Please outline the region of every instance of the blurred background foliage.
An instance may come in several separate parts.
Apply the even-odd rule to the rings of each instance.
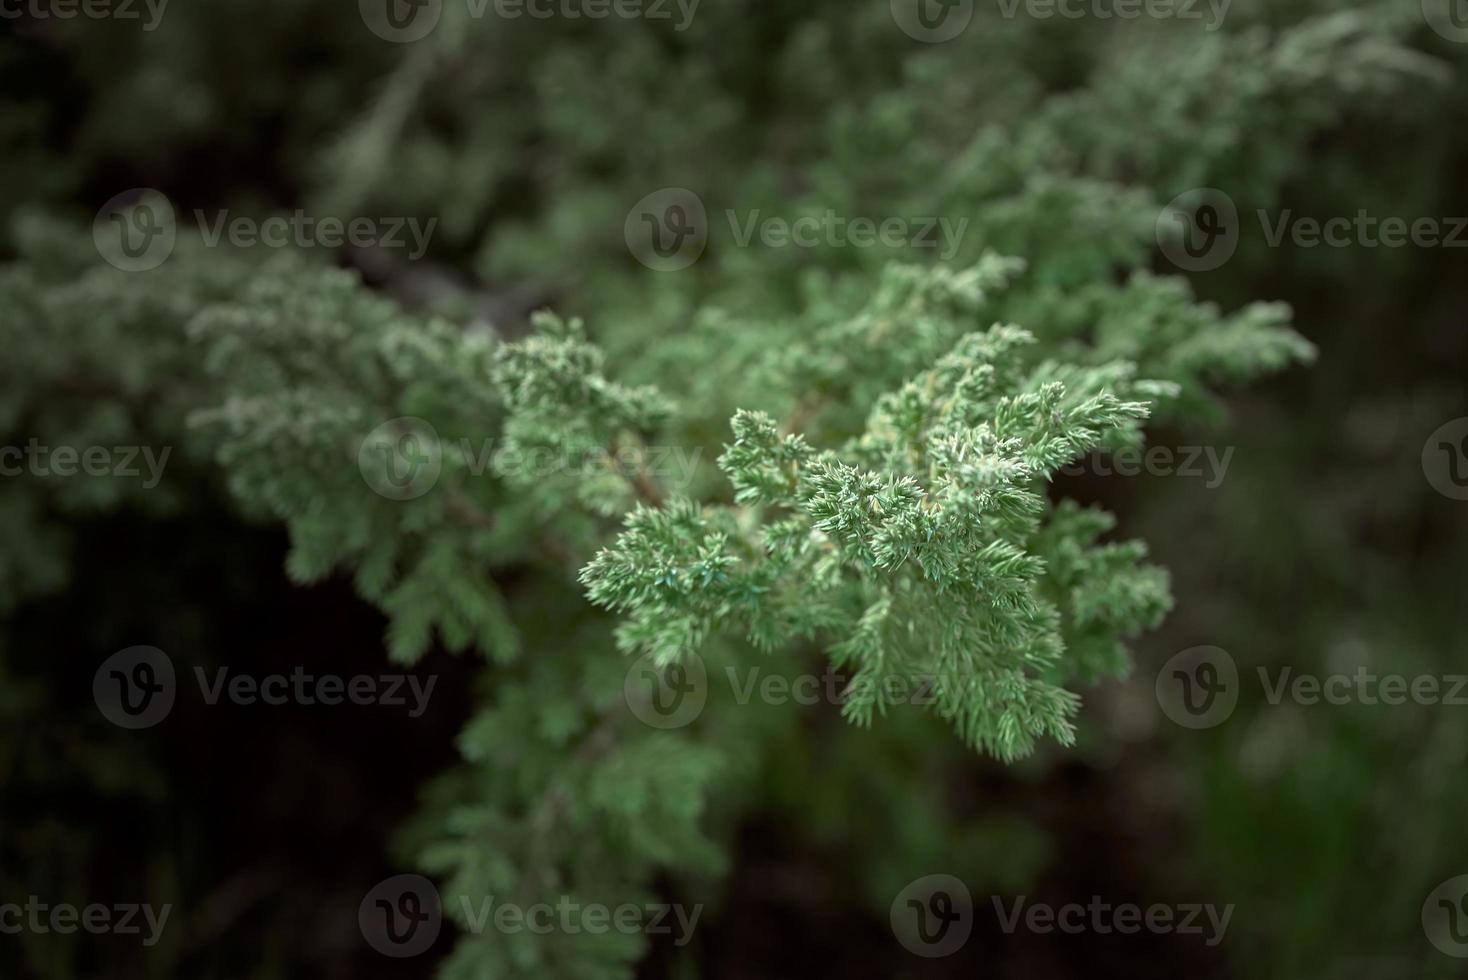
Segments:
[[[1075,477],[1061,491],[1105,504],[1172,574],[1176,611],[1139,645],[1133,677],[1088,690],[1080,744],[1006,767],[970,754],[929,717],[896,716],[874,731],[847,728],[834,710],[711,708],[742,750],[708,818],[723,853],[687,870],[719,896],[688,957],[655,944],[639,975],[779,976],[818,970],[846,976],[1456,976],[1460,968],[1425,942],[1418,912],[1433,886],[1468,869],[1468,708],[1269,705],[1254,671],[1445,674],[1463,671],[1464,509],[1428,486],[1418,457],[1430,432],[1468,411],[1468,285],[1461,251],[1268,246],[1251,214],[1468,216],[1468,50],[1429,31],[1415,1],[1234,0],[1218,33],[1189,22],[1008,19],[981,2],[971,29],[944,45],[919,45],[895,28],[886,2],[818,0],[799,5],[705,0],[685,32],[666,22],[472,19],[453,1],[427,40],[391,45],[366,30],[353,4],[305,0],[170,4],[157,31],[108,21],[6,20],[0,40],[0,218],[11,276],[58,284],[51,293],[9,287],[0,314],[0,427],[13,442],[187,444],[206,437],[183,423],[212,381],[153,341],[255,285],[268,258],[209,255],[182,235],[168,278],[120,285],[85,271],[97,259],[84,230],[103,201],[132,186],[161,188],[179,210],[437,217],[438,228],[423,262],[349,250],[332,257],[412,314],[515,337],[538,307],[585,316],[620,380],[656,383],[686,406],[679,437],[715,455],[737,406],[793,412],[801,390],[854,402],[816,332],[861,309],[886,263],[911,251],[736,248],[720,231],[722,213],[967,216],[959,269],[991,250],[1025,258],[1024,284],[992,310],[1054,340],[1168,300],[1128,269],[1174,273],[1152,238],[1158,207],[1193,186],[1224,188],[1246,217],[1239,253],[1223,268],[1189,277],[1197,296],[1231,312],[1259,299],[1288,302],[1319,361],[1231,395],[1213,424],[1164,419],[1152,442],[1236,449],[1222,485],[1173,477]],[[35,893],[73,901],[173,900],[182,925],[149,951],[119,938],[3,937],[6,977],[422,977],[427,966],[377,957],[355,935],[358,897],[439,839],[425,814],[456,794],[455,739],[495,680],[435,647],[424,664],[441,677],[434,712],[414,722],[373,713],[180,708],[179,730],[211,732],[199,741],[111,729],[90,703],[90,676],[102,655],[139,641],[242,667],[371,673],[383,665],[383,618],[336,577],[296,589],[281,570],[285,535],[233,506],[205,451],[179,452],[166,484],[150,493],[103,481],[0,482],[0,901]],[[1032,900],[1209,901],[1238,907],[1221,948],[1185,936],[1006,936],[986,920],[959,956],[920,963],[889,939],[886,903],[912,878],[936,871]],[[572,638],[606,648],[607,674],[560,682],[618,689],[623,668],[576,589],[525,588],[530,543],[507,542],[494,578],[528,647]],[[1246,680],[1238,709],[1224,726],[1195,733],[1167,722],[1152,696],[1156,672],[1173,653],[1200,643],[1230,650]],[[666,185],[696,190],[715,229],[706,256],[684,274],[655,274],[633,261],[621,234],[629,206]],[[897,377],[925,352],[901,345],[849,356],[892,359]],[[853,419],[816,410],[809,431],[841,437]],[[96,373],[118,390],[72,391],[66,380]],[[35,324],[64,324],[67,350]],[[772,363],[770,348],[811,354]],[[715,349],[721,370],[694,370]]]

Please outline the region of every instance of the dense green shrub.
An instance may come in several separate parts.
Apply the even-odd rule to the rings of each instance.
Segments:
[[[1291,559],[1257,563],[1290,515],[1266,462],[1223,499],[1217,525],[1248,530],[1250,546],[1179,549],[1198,501],[1145,491],[1122,523],[1056,474],[1077,458],[1144,445],[1147,427],[1218,433],[1228,388],[1315,358],[1284,303],[1266,302],[1267,260],[1245,249],[1202,298],[1157,252],[1161,209],[1184,190],[1221,186],[1252,207],[1274,207],[1322,164],[1321,142],[1398,114],[1404,101],[1452,105],[1451,71],[1425,52],[1422,20],[1388,5],[1236,3],[1223,31],[1148,21],[1092,28],[992,15],[946,45],[920,45],[895,27],[888,5],[823,2],[783,10],[708,4],[689,25],[471,20],[450,3],[436,32],[417,44],[386,45],[341,5],[227,3],[173,8],[155,33],[61,22],[2,42],[0,70],[21,79],[45,56],[54,92],[20,85],[3,130],[28,147],[0,165],[30,199],[8,202],[10,261],[0,273],[1,419],[12,444],[171,447],[166,481],[80,480],[36,473],[0,482],[0,598],[9,612],[57,595],[96,552],[88,530],[108,512],[142,523],[187,520],[203,497],[290,533],[285,572],[303,587],[341,576],[386,617],[386,657],[413,666],[438,647],[483,658],[454,768],[434,776],[400,842],[403,859],[432,876],[463,931],[444,976],[623,977],[646,953],[642,937],[476,933],[456,898],[636,903],[667,893],[716,907],[741,819],[768,813],[853,866],[840,873],[880,916],[905,883],[935,867],[992,888],[1022,888],[1045,867],[1048,842],[1011,809],[973,815],[956,808],[945,777],[993,755],[1028,786],[1068,758],[1106,756],[1117,736],[1077,713],[1094,684],[1132,669],[1131,643],[1164,620],[1173,591],[1142,540],[1161,540],[1191,581],[1228,583],[1175,646],[1229,634],[1258,651],[1289,624]],[[1312,780],[1269,798],[1237,775],[1239,754],[1263,752],[1243,725],[1198,741],[1202,826],[1229,854],[1198,873],[1252,898],[1292,880],[1295,933],[1318,950],[1360,909],[1299,910],[1351,876],[1350,847],[1401,815],[1354,816],[1388,749],[1349,719]],[[298,207],[313,215],[394,215],[437,223],[423,262],[388,251],[231,249],[191,230],[194,209],[262,217]],[[841,672],[848,730],[813,723],[799,707],[745,703],[719,682],[689,724],[658,728],[639,717],[637,663],[669,685],[689,671]],[[180,224],[176,247],[156,269],[128,272],[101,260],[85,222],[95,206],[135,183],[166,193]],[[949,222],[944,247],[773,247],[740,243],[741,225],[831,215]],[[654,272],[629,253],[628,214],[669,187],[690,190],[704,211],[705,252],[686,269]],[[1238,925],[1257,970],[1332,975],[1377,952],[1297,954],[1258,912]],[[24,725],[49,709],[46,680],[1,666],[0,717]],[[75,821],[65,833],[5,843],[19,881],[40,881]],[[1453,843],[1448,822],[1420,868],[1397,878],[1408,913]],[[21,962],[59,978],[85,969],[51,940],[28,946]],[[1337,844],[1314,874],[1273,870],[1333,827]],[[1418,732],[1421,757],[1450,768],[1462,734]],[[1360,559],[1328,530],[1306,552],[1311,568]],[[7,764],[7,794],[55,779],[30,764]],[[101,763],[74,777],[84,794],[120,792]],[[1391,960],[1393,969],[1447,970],[1427,947]],[[1372,168],[1326,160],[1348,197]],[[166,946],[148,976],[186,969],[188,950]],[[1268,824],[1308,840],[1260,846],[1250,830]],[[134,746],[119,769],[162,778]],[[1411,588],[1385,564],[1381,576],[1397,596]]]

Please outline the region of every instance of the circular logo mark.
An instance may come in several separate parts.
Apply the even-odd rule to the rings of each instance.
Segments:
[[[119,727],[132,730],[148,728],[160,722],[171,712],[176,696],[175,672],[170,658],[161,649],[143,645],[126,648],[108,657],[94,674],[93,687],[94,700],[104,717]]]
[[[384,880],[367,893],[359,906],[358,922],[362,935],[373,949],[387,956],[401,958],[416,956],[428,950],[438,937],[442,924],[442,913],[439,893],[431,881],[421,875],[403,873]]]
[[[1198,646],[1183,651],[1170,658],[1159,673],[1155,684],[1157,700],[1164,714],[1178,725],[1192,729],[1205,729],[1220,725],[1229,718],[1237,705],[1240,683],[1236,663],[1227,651],[1215,646]]]
[[[376,35],[386,41],[397,43],[407,43],[419,40],[428,35],[437,25],[442,13],[442,0],[358,0],[359,12],[364,23]]]
[[[102,258],[112,266],[127,272],[148,271],[161,265],[171,254],[176,241],[176,223],[174,207],[165,195],[151,188],[135,188],[114,196],[99,209],[93,223],[94,244]]]
[[[1421,458],[1423,470],[1430,485],[1442,495],[1455,500],[1468,500],[1468,417],[1454,419],[1440,427],[1430,436],[1424,445]]]
[[[953,875],[933,874],[916,880],[901,891],[892,904],[890,911],[891,926],[898,941],[911,952],[925,958],[945,957],[959,950],[967,941],[972,930],[974,918],[971,897],[965,884]]]
[[[974,12],[974,0],[890,0],[891,13],[895,22],[902,31],[915,40],[928,43],[939,43],[949,41],[963,33],[971,22]]]
[[[1160,212],[1155,225],[1156,240],[1163,253],[1176,267],[1190,272],[1208,271],[1219,268],[1232,257],[1238,245],[1240,224],[1237,208],[1229,195],[1215,188],[1197,188],[1177,196]]]
[[[659,667],[650,652],[635,660],[624,679],[624,698],[629,708],[636,717],[648,726],[659,729],[675,729],[688,725],[700,715],[706,703],[708,692],[708,683],[705,665],[697,654],[689,654],[683,660]]]
[[[359,447],[358,460],[360,472],[369,487],[383,497],[398,501],[414,499],[427,493],[436,484],[442,469],[441,443],[433,426],[423,419],[414,417],[399,417],[379,425],[366,436]]]
[[[1434,947],[1446,955],[1457,958],[1468,958],[1468,875],[1459,875],[1444,882],[1431,892],[1424,903],[1421,913],[1422,926],[1427,937]]]
[[[1421,4],[1424,18],[1433,31],[1451,42],[1468,43],[1468,0],[1422,0]]]
[[[658,190],[642,198],[629,212],[624,225],[624,235],[627,246],[635,258],[644,265],[656,271],[676,271],[686,268],[696,262],[704,252],[708,237],[708,222],[705,206],[697,194],[685,188],[672,187]]]

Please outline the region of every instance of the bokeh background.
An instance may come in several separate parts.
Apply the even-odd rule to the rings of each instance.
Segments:
[[[937,45],[907,35],[887,2],[703,0],[689,20],[470,17],[452,0],[427,38],[396,44],[373,33],[360,6],[340,0],[172,0],[156,22],[8,14],[0,26],[0,248],[7,262],[73,263],[99,206],[128,188],[158,188],[178,209],[437,219],[422,259],[349,247],[309,258],[349,267],[401,305],[514,336],[541,306],[584,316],[622,374],[672,387],[717,420],[737,406],[697,377],[666,378],[696,305],[718,300],[747,319],[787,315],[819,282],[908,256],[875,250],[734,249],[717,240],[689,275],[651,272],[628,254],[623,225],[632,203],[665,186],[695,188],[716,218],[724,209],[969,216],[964,258],[987,248],[1028,257],[1058,291],[1114,275],[1118,257],[1175,276],[1144,217],[1193,187],[1221,188],[1244,215],[1236,254],[1220,267],[1186,274],[1197,294],[1229,311],[1256,299],[1287,302],[1318,360],[1228,393],[1215,425],[1155,428],[1153,444],[1233,451],[1218,485],[1176,474],[1068,476],[1056,493],[1105,504],[1172,574],[1176,607],[1162,628],[1138,641],[1132,677],[1086,689],[1079,745],[1006,766],[935,738],[897,745],[846,725],[831,706],[807,713],[794,741],[762,748],[751,789],[727,815],[728,867],[693,945],[654,942],[638,976],[1461,977],[1465,964],[1434,947],[1420,922],[1424,899],[1443,881],[1468,872],[1468,705],[1270,704],[1256,673],[1450,675],[1468,671],[1463,625],[1468,503],[1437,490],[1423,466],[1429,436],[1468,411],[1468,236],[1455,247],[1273,246],[1252,215],[1468,217],[1468,45],[1433,27],[1453,11],[1414,1],[1233,0],[1219,28],[1171,18],[1038,17],[979,0],[963,33]],[[105,655],[142,641],[241,671],[371,672],[383,663],[384,618],[340,579],[300,588],[283,571],[285,533],[232,505],[216,473],[179,455],[166,492],[142,500],[6,477],[0,502],[0,900],[172,902],[176,921],[155,948],[119,936],[0,935],[3,977],[424,977],[453,942],[401,962],[376,954],[357,933],[356,903],[376,881],[411,866],[403,839],[430,779],[451,765],[484,672],[471,660],[434,648],[420,667],[439,677],[432,710],[419,719],[373,710],[180,705],[167,725],[134,734],[108,724],[91,700],[91,676]],[[978,896],[1026,894],[1033,901],[1209,902],[1236,906],[1224,943],[1183,935],[1005,934],[981,903],[972,939],[953,957],[923,961],[893,941],[885,905],[919,865],[960,875]],[[3,444],[62,438],[106,393],[26,388],[49,343],[11,307],[0,365]],[[1222,725],[1190,731],[1162,712],[1153,685],[1174,654],[1202,644],[1226,649],[1241,671],[1239,705]],[[1031,165],[1059,151],[1111,189],[1081,199]],[[1143,232],[1116,246],[1118,204],[1133,187]],[[133,406],[146,423],[188,441],[165,405]],[[975,175],[957,165],[976,148],[1007,165]],[[161,316],[186,316],[188,298],[155,297]],[[726,433],[713,426],[695,435],[711,460]],[[736,330],[719,356],[750,356]]]

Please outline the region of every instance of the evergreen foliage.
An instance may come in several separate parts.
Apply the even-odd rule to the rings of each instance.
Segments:
[[[399,300],[315,256],[208,247],[187,233],[162,268],[133,274],[105,265],[60,199],[95,180],[84,154],[66,171],[12,157],[0,167],[35,179],[36,201],[10,211],[12,260],[0,272],[0,429],[61,444],[173,446],[170,479],[148,491],[125,481],[28,477],[0,482],[0,600],[7,608],[66,588],[79,518],[114,510],[177,514],[196,492],[223,492],[245,518],[287,528],[286,575],[303,586],[340,574],[386,616],[386,656],[412,666],[437,645],[485,659],[457,767],[435,778],[402,842],[464,928],[444,977],[626,978],[645,951],[643,937],[474,933],[458,897],[639,903],[668,888],[706,899],[728,862],[730,829],[800,733],[798,717],[736,704],[714,684],[704,715],[676,731],[644,726],[623,700],[628,665],[645,656],[653,667],[830,664],[845,680],[840,713],[873,741],[841,744],[920,825],[944,826],[944,802],[916,790],[909,759],[951,751],[915,712],[929,711],[967,748],[1008,763],[1073,746],[1085,687],[1131,669],[1130,644],[1172,608],[1168,575],[1107,511],[1063,498],[1053,479],[1077,458],[1146,445],[1148,424],[1201,426],[1224,418],[1221,390],[1313,359],[1284,304],[1203,302],[1185,279],[1153,271],[1157,209],[1182,189],[1224,182],[1270,201],[1320,133],[1349,111],[1372,113],[1443,70],[1403,42],[1411,25],[1384,6],[1293,16],[1239,0],[1238,27],[1214,35],[1148,26],[1134,40],[1082,52],[1031,23],[999,21],[952,44],[915,51],[879,3],[752,15],[741,5],[707,5],[684,37],[629,23],[615,45],[560,25],[538,25],[548,49],[446,14],[434,41],[390,55],[368,41],[336,41],[343,76],[316,81],[291,127],[290,178],[322,213],[443,214],[436,258],[475,283],[424,303]],[[632,265],[620,236],[628,207],[652,188],[697,183],[716,230],[723,213],[965,215],[970,228],[947,263],[911,249],[745,249],[717,236],[693,269],[662,275]],[[177,10],[157,77],[131,77],[119,93],[146,131],[120,128],[101,102],[66,128],[98,161],[145,146],[211,142],[221,114],[259,120],[271,100],[239,92],[207,70],[219,37],[186,54],[198,10]],[[435,475],[423,492],[394,500],[364,479],[363,454],[389,459],[410,436]],[[278,5],[285,36],[334,19],[322,4]],[[96,39],[65,31],[53,40],[83,77]],[[233,59],[247,72],[278,34],[245,32]],[[674,475],[656,461],[669,449],[698,465]],[[243,19],[254,5],[228,0],[209,15]],[[164,112],[183,86],[199,101],[189,112]],[[866,817],[882,828],[897,822],[890,799]]]

